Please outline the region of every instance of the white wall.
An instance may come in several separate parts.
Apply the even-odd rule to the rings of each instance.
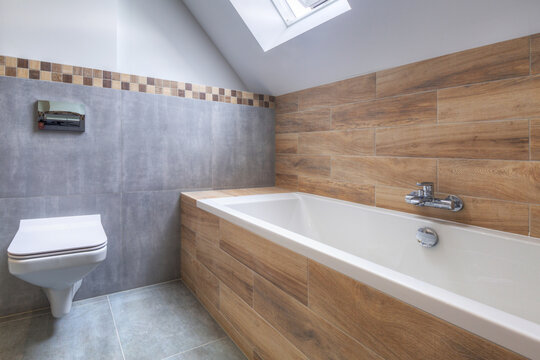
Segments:
[[[75,0],[0,0],[0,54],[89,67],[108,70],[242,90],[246,87],[185,6],[181,0],[95,0],[91,1]]]
[[[191,14],[181,0],[119,0],[118,33],[118,67],[124,72],[132,74],[139,74],[161,78],[170,79],[242,90],[246,90],[245,86],[232,68]]]
[[[84,1],[62,0],[0,0],[0,54],[4,55],[90,67],[101,69],[116,69],[117,56],[116,51],[116,24],[117,6],[116,1],[104,0]]]
[[[352,10],[265,53],[261,48],[228,0],[184,0],[185,3],[248,87],[253,91],[277,95],[442,55],[540,32],[540,0],[349,0]]]

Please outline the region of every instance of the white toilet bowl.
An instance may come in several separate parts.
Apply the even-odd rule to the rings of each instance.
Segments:
[[[106,258],[107,246],[107,239],[101,223],[100,215],[82,216],[21,220],[19,229],[8,249],[8,266],[11,274],[32,284],[42,287],[50,303],[52,315],[56,317],[61,317],[70,311],[73,297],[81,285],[83,277],[91,271]]]

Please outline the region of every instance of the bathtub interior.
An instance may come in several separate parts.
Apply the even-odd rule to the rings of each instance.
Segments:
[[[533,322],[540,325],[540,283],[537,278],[540,273],[540,243],[527,237],[376,208],[300,193],[256,196],[224,200],[225,207],[274,225],[406,275],[439,287]],[[432,228],[438,233],[440,240],[436,247],[428,249],[419,246],[415,237],[417,229],[424,226]]]

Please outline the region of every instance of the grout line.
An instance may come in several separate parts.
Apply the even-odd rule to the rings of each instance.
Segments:
[[[121,350],[122,358],[125,360],[125,356],[120,338],[117,327],[112,308],[109,297],[107,294],[107,300],[109,307],[115,330],[115,331],[119,345]]]
[[[161,359],[162,360],[170,359],[171,358],[178,355],[184,354],[193,350],[203,347],[222,340],[228,338],[228,336],[223,336],[223,337],[216,339],[200,345],[194,347],[166,357]]]
[[[449,157],[435,157],[431,156],[427,157],[420,156],[400,155],[383,154],[375,156],[374,155],[362,154],[355,155],[341,154],[340,155],[336,154],[329,155],[323,154],[278,154],[281,156],[296,157],[309,157],[326,158],[330,157],[335,158],[377,158],[381,159],[388,158],[396,159],[427,160],[444,160],[471,161],[479,161],[502,162],[531,162],[536,163],[540,162],[540,160],[518,159],[510,159],[488,158],[481,158]]]
[[[365,103],[386,99],[397,98],[403,96],[422,94],[432,92],[438,92],[442,90],[452,89],[464,87],[467,87],[471,85],[479,85],[488,84],[500,81],[515,80],[519,80],[537,76],[537,74],[532,74],[530,70],[529,73],[524,75],[512,75],[505,77],[476,82],[453,85],[448,86],[439,88],[427,89],[420,89],[416,91],[410,92],[405,92],[393,95],[383,97],[379,97],[367,99],[363,99],[355,101],[337,104],[338,105],[316,106],[312,107],[303,109],[302,110],[285,113],[283,114],[290,114],[300,112],[305,112],[309,111],[322,109],[327,108],[332,108],[339,107],[345,105],[349,105]],[[316,88],[320,86],[315,86],[309,89]],[[529,61],[530,65],[531,67],[531,61]]]
[[[325,130],[305,131],[283,132],[276,133],[277,136],[284,135],[290,135],[294,134],[303,135],[323,133],[335,133],[344,132],[365,131],[371,129],[394,129],[426,127],[445,126],[477,125],[497,123],[524,121],[529,119],[525,117],[515,117],[511,118],[506,118],[483,120],[459,121],[446,121],[438,123],[437,117],[429,121],[433,120],[436,122],[425,122],[411,123],[392,125],[386,125],[368,126],[354,127],[335,129]]]
[[[26,311],[10,314],[2,316],[0,316],[0,322],[4,319],[12,317],[19,316],[27,315],[29,316],[33,314],[31,313],[37,314],[41,314],[42,312],[50,309],[50,305],[49,307],[43,307]],[[5,320],[8,321],[10,320]]]
[[[539,203],[520,201],[510,200],[498,198],[493,198],[482,196],[474,195],[459,193],[453,193],[455,195],[467,197],[481,200],[485,200],[501,202],[510,204],[523,205],[538,205]],[[380,185],[380,184],[376,185],[384,188],[388,188],[404,190],[409,190],[403,186],[387,185]],[[437,190],[438,193],[441,194],[449,195],[452,193]],[[396,211],[404,212],[400,210],[396,210]]]
[[[86,193],[64,194],[39,195],[21,196],[0,196],[0,200],[5,199],[32,199],[49,198],[66,197],[66,198],[73,197],[90,196],[115,195],[145,193],[180,192],[195,192],[199,191],[220,190],[215,188],[202,187],[198,187],[194,188],[180,188],[166,189],[144,190],[138,190],[118,192],[108,192]],[[255,185],[246,186],[254,188],[259,187],[268,187],[272,185],[265,185],[255,184]],[[225,187],[224,189],[233,189],[235,188]],[[246,188],[245,186],[236,188]]]
[[[155,287],[172,283],[181,281],[181,279],[179,278],[178,278],[166,281],[148,285],[133,288],[110,293],[106,295],[103,296],[107,296],[116,295],[118,294],[130,292],[137,291],[141,290],[142,291]]]
[[[50,311],[46,311],[35,314],[28,313],[28,315],[23,317],[18,317],[16,316],[21,314],[17,314],[9,315],[3,318],[12,317],[17,317],[13,319],[9,319],[0,321],[0,325],[1,325],[18,321],[23,320],[40,317],[45,315],[49,315],[52,313]]]

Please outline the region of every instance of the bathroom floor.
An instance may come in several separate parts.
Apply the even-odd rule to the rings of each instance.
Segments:
[[[182,360],[217,359],[223,360],[246,359],[241,352],[228,337],[181,281],[174,281],[80,301],[74,302],[71,312],[61,319],[55,319],[45,310],[0,319],[0,359],[126,359],[159,359]]]

